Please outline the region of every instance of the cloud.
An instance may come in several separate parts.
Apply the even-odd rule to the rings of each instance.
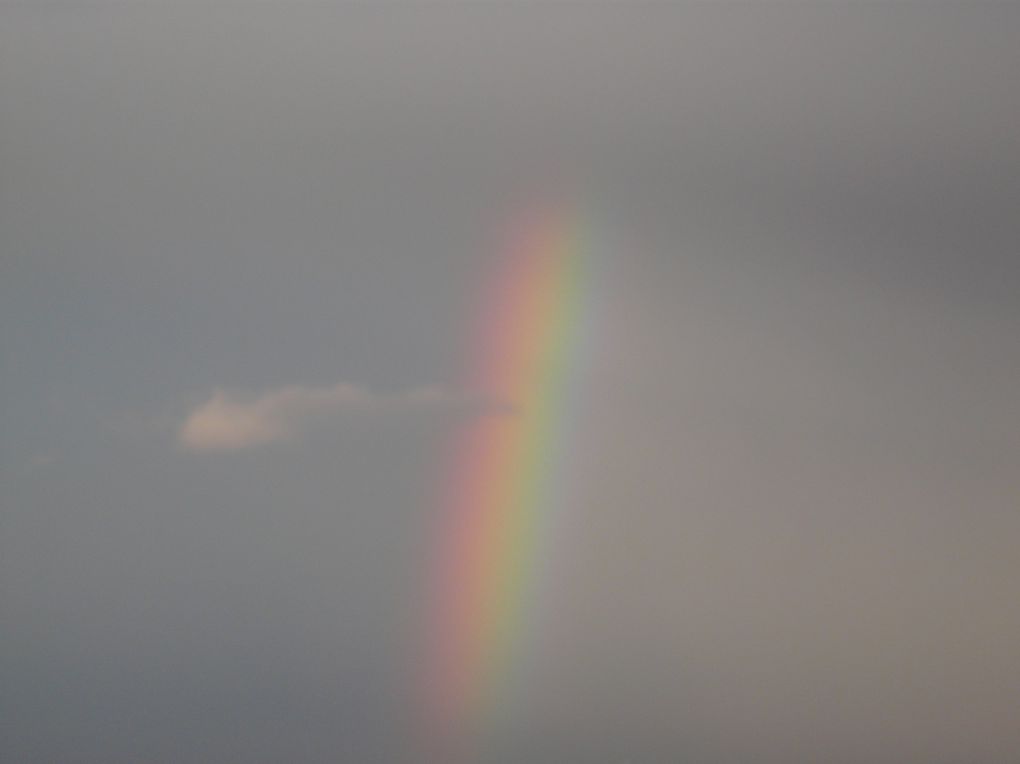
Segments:
[[[436,410],[463,413],[504,413],[509,409],[504,405],[472,395],[453,392],[437,387],[417,388],[395,394],[382,394],[348,384],[339,384],[332,387],[316,388],[289,386],[257,396],[234,391],[216,390],[210,399],[194,408],[187,416],[178,430],[178,441],[185,448],[195,451],[227,451],[292,440],[314,423],[342,415],[372,415],[411,411]]]

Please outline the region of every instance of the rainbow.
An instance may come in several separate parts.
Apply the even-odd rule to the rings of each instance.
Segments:
[[[427,730],[437,760],[445,762],[475,759],[482,739],[508,703],[511,685],[519,679],[520,653],[539,609],[538,587],[557,517],[567,499],[566,461],[585,322],[590,262],[584,227],[578,214],[560,208],[539,210],[512,231],[489,288],[484,291],[466,381],[467,387],[501,409],[462,423],[456,434],[444,473],[440,527],[429,612],[430,634],[423,703]]]

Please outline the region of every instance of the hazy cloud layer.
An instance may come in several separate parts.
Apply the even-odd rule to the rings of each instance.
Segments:
[[[580,194],[582,240],[598,251],[590,365],[565,392],[576,446],[559,487],[574,501],[536,524],[551,564],[532,578],[544,612],[530,612],[491,757],[457,764],[706,764],[1006,764],[1020,751],[1020,511],[1020,215],[1020,4],[568,2],[142,3],[0,2],[0,719],[0,762],[431,764],[414,737],[427,584],[455,423],[479,409],[457,392],[481,292],[499,252],[490,236],[536,194]]]
[[[475,413],[500,411],[502,407],[478,397],[456,393],[437,387],[422,387],[395,394],[381,394],[353,385],[341,383],[331,387],[313,388],[294,385],[254,396],[238,392],[217,390],[210,399],[193,409],[178,429],[178,439],[181,446],[194,451],[228,451],[293,440],[304,430],[317,424],[322,424],[345,414],[373,415],[420,411],[470,412]]]

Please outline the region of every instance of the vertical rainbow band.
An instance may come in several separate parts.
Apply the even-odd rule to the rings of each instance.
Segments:
[[[543,546],[548,544],[556,514],[565,500],[562,463],[566,453],[572,377],[578,366],[588,260],[579,216],[546,210],[514,232],[483,306],[468,379],[469,388],[507,407],[507,411],[466,421],[456,435],[446,476],[431,616],[431,633],[424,702],[428,732],[444,761],[466,760],[506,701],[537,600]]]

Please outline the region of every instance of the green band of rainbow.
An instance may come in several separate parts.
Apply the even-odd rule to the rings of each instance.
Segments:
[[[553,520],[565,498],[561,465],[565,452],[573,372],[577,371],[587,266],[583,230],[578,215],[547,211],[516,230],[485,301],[468,382],[472,389],[509,407],[511,413],[483,416],[463,424],[456,436],[447,476],[431,619],[431,639],[424,703],[431,737],[444,747],[446,760],[471,757],[451,750],[469,748],[492,721],[508,690],[536,601],[540,548],[549,542]]]

